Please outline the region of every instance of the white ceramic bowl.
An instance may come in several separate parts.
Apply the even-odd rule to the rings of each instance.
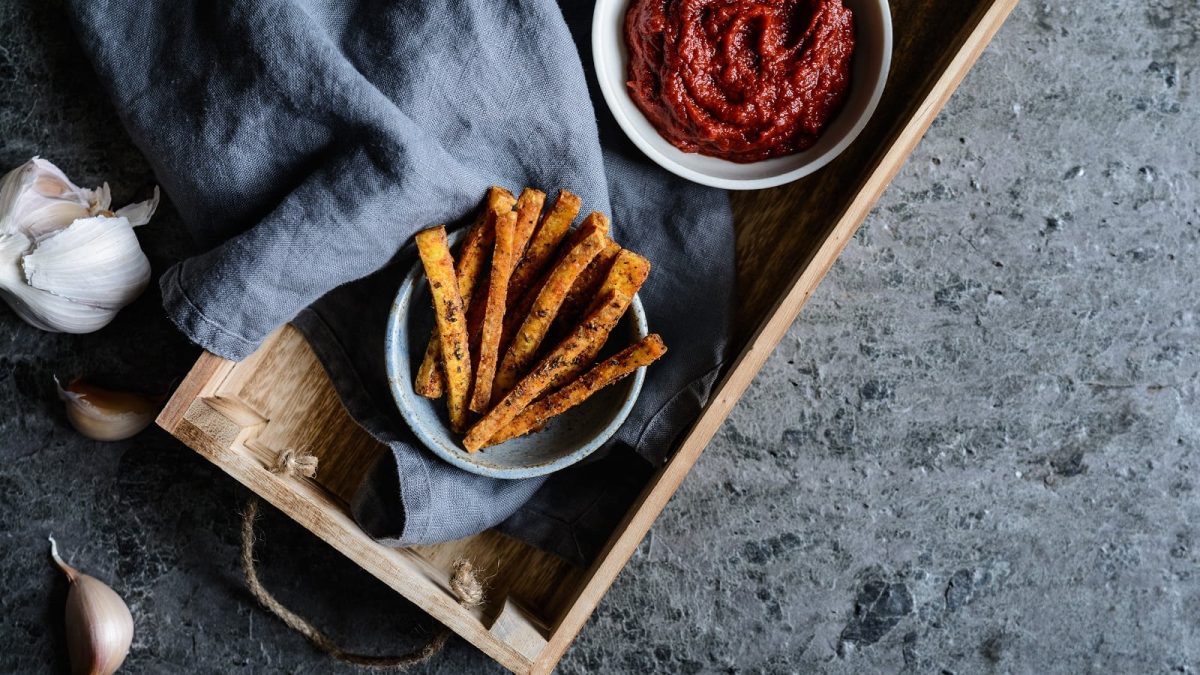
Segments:
[[[601,90],[608,106],[625,133],[651,159],[669,171],[694,182],[724,189],[761,189],[781,185],[809,175],[829,163],[850,144],[861,131],[875,110],[883,91],[889,71],[892,51],[892,25],[888,0],[843,0],[854,13],[856,28],[856,42],[849,95],[844,107],[812,148],[792,155],[744,164],[679,150],[661,136],[632,100],[627,90],[628,54],[624,37],[624,19],[630,0],[598,0],[595,7],[592,37],[593,58]]]

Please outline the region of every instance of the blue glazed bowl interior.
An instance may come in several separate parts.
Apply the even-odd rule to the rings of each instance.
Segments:
[[[553,419],[544,430],[472,453],[461,448],[461,438],[450,430],[444,400],[431,400],[416,394],[413,388],[414,371],[423,356],[434,322],[427,279],[418,260],[399,288],[388,322],[385,349],[390,389],[402,415],[417,436],[431,451],[452,464],[470,472],[500,478],[524,478],[547,474],[574,464],[601,447],[613,436],[630,412],[644,382],[645,368],[640,369],[633,375],[597,393],[584,403]],[[641,300],[635,297],[631,309],[614,331],[601,359],[649,334]]]

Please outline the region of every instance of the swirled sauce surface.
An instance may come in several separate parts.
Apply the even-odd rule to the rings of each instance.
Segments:
[[[855,44],[852,12],[838,0],[634,0],[626,14],[625,35],[630,54],[628,89],[634,101],[667,140],[680,149],[744,163],[795,153],[811,147],[841,108],[849,88],[852,56]]]

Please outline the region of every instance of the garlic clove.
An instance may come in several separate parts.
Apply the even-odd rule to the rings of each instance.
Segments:
[[[70,181],[60,169],[48,161],[35,157],[27,163],[11,171],[0,180],[0,232],[20,232],[32,238],[37,239],[64,227],[77,219],[94,215],[108,209],[111,204],[111,194],[107,184],[96,190],[81,188]]]
[[[91,216],[88,208],[69,202],[56,201],[48,203],[38,210],[38,212],[25,219],[23,231],[35,238],[39,238],[52,234],[77,219]]]
[[[20,233],[0,234],[0,295],[23,320],[43,330],[58,332],[89,332],[99,329],[111,321],[113,311],[101,310],[72,302],[68,299],[50,294],[31,287],[25,282],[20,264],[21,256],[33,247],[32,241]]]
[[[21,259],[26,283],[35,288],[78,303],[101,309],[119,309],[140,295],[148,284],[151,274],[149,262],[144,254],[128,220],[123,217],[96,217],[77,220],[66,228],[41,241],[33,250]]]
[[[64,388],[55,377],[56,385],[60,399],[65,403],[68,421],[80,434],[97,441],[117,441],[129,438],[140,432],[153,422],[162,404],[162,398],[133,393],[115,391],[95,386],[77,378]]]
[[[133,620],[127,605],[109,586],[91,576],[81,573],[63,561],[58,552],[55,540],[50,536],[51,555],[55,563],[67,577],[70,583],[65,613],[66,635],[72,672],[77,675],[111,675],[121,666],[129,651],[133,635]]]
[[[149,283],[151,273],[150,266],[126,218],[97,217],[77,220],[66,228],[36,243],[20,233],[0,234],[0,296],[26,321],[43,330],[70,333],[88,333],[102,328],[114,319],[117,311],[137,298]]]

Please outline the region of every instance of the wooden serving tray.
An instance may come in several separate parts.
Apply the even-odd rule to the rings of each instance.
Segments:
[[[791,185],[769,190],[734,194],[739,282],[740,353],[668,463],[654,475],[590,569],[578,569],[546,553],[491,531],[437,546],[396,549],[378,545],[358,528],[348,512],[348,499],[365,472],[385,449],[350,419],[318,361],[296,329],[280,328],[250,359],[234,364],[207,353],[201,357],[158,418],[161,426],[514,673],[551,672],[703,450],[881,194],[1018,0],[892,0],[895,46],[890,78],[878,111],[859,139],[823,171]],[[468,610],[458,605],[448,586],[452,563],[463,556],[490,573],[488,605]],[[306,448],[319,456],[319,471],[314,479],[278,477],[266,468],[283,448]]]

